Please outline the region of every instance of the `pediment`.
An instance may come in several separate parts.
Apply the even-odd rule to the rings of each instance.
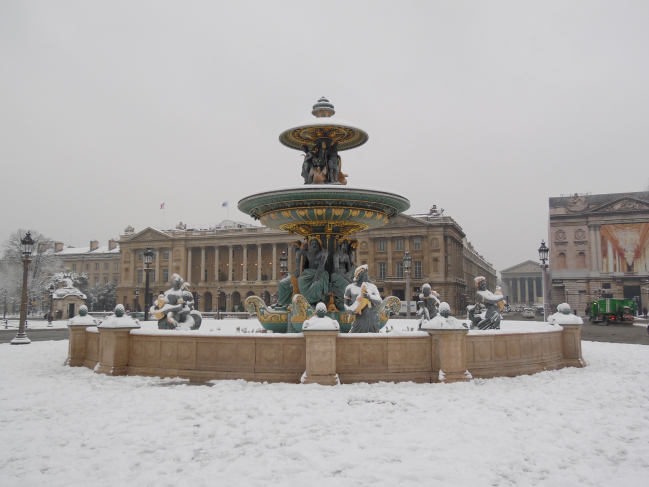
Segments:
[[[628,212],[631,211],[649,211],[649,202],[635,198],[628,197],[624,197],[605,204],[591,210],[592,213]]]
[[[406,226],[411,227],[415,225],[425,226],[426,223],[416,218],[401,214],[398,214],[391,218],[388,222],[383,228],[388,227],[401,227]]]
[[[504,273],[524,273],[537,272],[541,272],[542,269],[541,264],[530,260],[524,262],[501,271],[501,275]]]
[[[164,239],[171,239],[172,237],[156,229],[149,227],[134,235],[128,241],[150,241]]]

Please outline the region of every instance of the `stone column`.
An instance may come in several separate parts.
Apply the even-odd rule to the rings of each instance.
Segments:
[[[243,264],[242,281],[247,281],[248,279],[247,273],[248,267],[248,244],[244,244],[242,245],[243,249]]]
[[[590,263],[591,271],[596,271],[598,266],[597,265],[597,251],[596,234],[595,230],[594,225],[589,225],[589,241],[590,259]]]
[[[136,267],[136,255],[137,251],[138,250],[134,249],[131,252],[131,283],[132,281],[134,288],[137,284],[136,277],[137,276]]]
[[[190,246],[187,250],[187,273],[186,280],[187,282],[191,282],[192,274],[191,275],[192,267],[192,249]]]
[[[86,356],[86,328],[94,325],[68,325],[69,333],[69,353],[65,364],[74,367],[83,366]]]
[[[339,331],[303,331],[306,342],[306,377],[303,383],[307,384],[314,383],[325,385],[336,385],[340,383],[336,372],[336,344]]]
[[[233,270],[233,245],[228,245],[229,253],[229,258],[228,275],[228,279],[227,279],[230,283],[233,279],[232,280]]]
[[[173,249],[171,246],[169,249],[168,269],[168,277],[169,281],[170,281],[173,274]]]
[[[601,238],[601,234],[600,230],[602,225],[594,225],[595,234],[596,252],[597,271],[603,271],[602,263],[602,259]]]
[[[445,330],[427,330],[432,338],[432,366],[433,374],[431,378],[433,382],[440,382],[447,383],[463,381],[469,381],[473,378],[467,369],[466,362],[466,337],[468,330],[458,329],[460,330],[449,329]]]
[[[537,283],[536,278],[533,278],[533,288],[532,286],[533,292],[533,302],[536,302],[537,300]]]
[[[257,244],[257,281],[261,281],[262,279],[262,244]]]
[[[160,267],[161,254],[159,248],[155,248],[157,249],[154,249],[156,258],[155,261],[155,278],[152,282],[161,282]]]
[[[206,255],[206,249],[205,245],[200,247],[201,251],[201,263],[199,283],[201,283],[201,284],[205,282],[205,277]]]
[[[390,237],[386,238],[387,263],[386,278],[387,278],[391,276],[396,276],[396,270],[392,268],[393,263],[392,260],[392,250],[391,239]]]
[[[518,301],[519,303],[523,302],[521,294],[520,278],[516,278],[517,288],[517,293]]]
[[[577,367],[584,367],[586,364],[582,357],[581,346],[581,331],[582,325],[560,325],[563,327],[562,338],[563,357],[566,366]]]
[[[214,246],[215,252],[215,261],[214,278],[214,282],[219,282],[219,269],[220,253],[219,246]]]
[[[277,279],[277,269],[278,265],[277,258],[277,244],[273,242],[272,253],[272,280],[276,281]]]

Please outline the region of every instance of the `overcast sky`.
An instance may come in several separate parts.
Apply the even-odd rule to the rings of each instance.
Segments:
[[[236,208],[239,199],[258,191],[301,184],[301,155],[277,142],[281,131],[311,118],[311,106],[324,94],[335,106],[336,116],[368,131],[369,143],[340,155],[351,185],[389,189],[410,199],[410,213],[424,213],[435,203],[460,224],[474,246],[500,270],[530,258],[536,260],[541,238],[547,238],[548,198],[574,192],[606,193],[644,190],[649,176],[649,2],[547,2],[370,1],[314,2],[176,1],[30,2],[0,1],[0,87],[1,241],[18,228],[32,228],[54,239],[80,247],[97,238],[103,246],[130,224],[137,230],[162,226],[161,203],[166,203],[165,226],[171,228],[181,220],[192,226],[218,223],[228,215],[220,204],[228,199],[230,219],[252,221]]]

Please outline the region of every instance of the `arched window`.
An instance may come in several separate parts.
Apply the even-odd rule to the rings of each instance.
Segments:
[[[577,268],[580,269],[585,269],[586,267],[586,256],[585,252],[578,252],[577,257]]]
[[[566,256],[564,252],[558,254],[557,259],[557,264],[556,268],[559,270],[568,268],[566,266]]]

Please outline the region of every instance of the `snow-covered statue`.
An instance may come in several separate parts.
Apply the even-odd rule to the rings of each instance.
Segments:
[[[350,333],[378,333],[380,329],[379,310],[382,301],[377,287],[368,281],[368,267],[366,263],[356,268],[354,276],[354,282],[348,285],[345,291],[344,306],[346,311],[356,315],[355,321],[351,325]]]
[[[439,314],[431,320],[424,322],[421,326],[422,330],[451,329],[458,330],[468,329],[468,325],[459,321],[455,317],[451,316],[450,317],[451,311],[449,304],[443,301],[439,306]]]
[[[571,313],[571,309],[569,303],[563,303],[558,305],[557,310],[559,310],[548,318],[548,324],[567,325],[582,325],[584,320],[580,317]]]
[[[336,311],[340,309],[344,306],[344,296],[347,286],[353,282],[354,274],[356,268],[353,256],[353,249],[357,247],[358,243],[356,240],[351,241],[348,237],[344,237],[337,245],[337,249],[333,256],[333,271],[331,275],[331,285],[334,295],[334,303],[336,307]]]
[[[484,276],[479,276],[474,279],[475,285],[478,289],[476,293],[476,306],[481,303],[486,309],[486,313],[484,318],[476,324],[472,324],[472,328],[477,328],[482,330],[487,329],[500,329],[501,314],[501,310],[506,303],[502,294],[496,294],[491,292],[486,289],[486,280]]]
[[[425,318],[425,320],[431,320],[437,315],[438,309],[440,302],[435,291],[432,291],[430,284],[425,283],[422,288],[422,293],[420,293],[419,298],[421,305],[421,318]],[[420,323],[422,322],[420,318]]]
[[[87,314],[88,313],[88,309],[86,305],[79,306],[79,314],[76,316],[68,320],[68,326],[94,326],[98,324],[98,320]]]
[[[201,323],[202,319],[200,312],[194,309],[193,304],[194,302],[192,293],[189,290],[189,284],[185,282],[178,274],[173,274],[171,281],[172,288],[166,291],[163,295],[159,295],[153,306],[150,309],[150,313],[158,320],[158,329],[198,329]]]
[[[340,327],[338,321],[334,320],[326,315],[327,311],[327,307],[322,301],[316,305],[316,316],[313,316],[304,322],[302,328],[303,331],[339,331]]]

